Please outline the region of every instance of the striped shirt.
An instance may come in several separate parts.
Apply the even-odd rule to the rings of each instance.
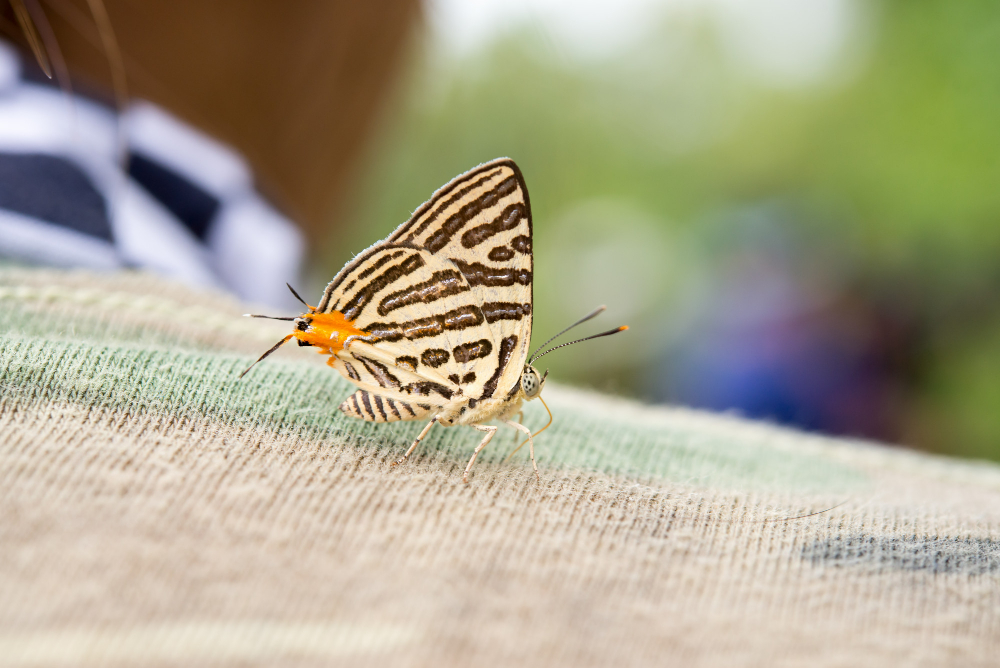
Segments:
[[[131,267],[154,272],[193,286],[228,290],[243,300],[279,307],[292,305],[284,282],[297,283],[304,245],[300,231],[256,192],[247,162],[231,148],[207,136],[148,102],[136,102],[120,115],[96,102],[23,79],[20,57],[12,47],[0,41],[0,259],[54,266],[109,270]]]

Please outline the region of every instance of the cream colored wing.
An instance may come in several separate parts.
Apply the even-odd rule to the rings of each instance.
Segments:
[[[532,318],[533,255],[532,250],[532,220],[527,188],[519,168],[511,159],[498,159],[480,166],[456,178],[436,192],[430,200],[419,208],[412,218],[389,237],[389,241],[414,244],[450,261],[457,266],[479,298],[484,316],[492,331],[499,350],[493,369],[499,373],[495,386],[485,388],[482,398],[516,393],[530,342]]]
[[[433,406],[463,397],[478,400],[509,395],[516,391],[530,340],[532,308],[532,227],[528,194],[519,170],[512,160],[499,159],[475,168],[444,186],[391,236],[356,257],[331,281],[317,310],[324,312],[338,311],[366,334],[363,340],[381,352],[383,364],[418,374],[424,385],[399,382],[412,393],[420,390],[422,403]],[[388,387],[375,384],[354,365],[363,388],[384,393]],[[360,348],[349,344],[339,357],[361,355]]]
[[[366,419],[416,419],[453,402],[472,403],[511,390],[500,384],[511,362],[513,347],[495,339],[495,332],[466,277],[452,263],[421,248],[386,244],[369,252],[354,265],[351,277],[329,292],[328,311],[340,311],[363,335],[348,338],[331,365],[368,394],[404,403],[404,411],[415,415],[396,414],[365,405],[363,394],[349,400],[341,409]]]

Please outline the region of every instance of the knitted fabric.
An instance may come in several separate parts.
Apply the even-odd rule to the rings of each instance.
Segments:
[[[544,391],[556,423],[535,441],[542,481],[537,483],[524,449],[505,463],[517,440],[503,429],[480,457],[466,486],[460,476],[479,434],[464,427],[434,428],[408,464],[390,467],[420,430],[421,424],[372,425],[343,416],[336,408],[351,386],[308,349],[284,348],[238,382],[238,373],[286,332],[287,324],[239,318],[247,308],[214,294],[198,293],[137,273],[99,275],[5,267],[0,276],[0,666],[294,665],[761,666],[995,665],[1000,649],[1000,468],[866,443],[824,438],[726,416],[660,408],[550,385]],[[532,401],[524,417],[529,427],[544,425],[544,409]]]

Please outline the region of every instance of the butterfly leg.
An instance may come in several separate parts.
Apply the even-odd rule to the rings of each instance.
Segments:
[[[521,423],[510,421],[505,421],[505,424],[512,427],[517,430],[523,432],[527,437],[531,461],[536,475],[536,479],[540,482],[540,476],[534,455],[533,440],[530,430]]]
[[[472,425],[475,429],[485,432],[487,434],[479,445],[478,445],[470,459],[463,475],[463,482],[468,484],[468,475],[474,463],[476,458],[480,452],[490,441],[498,429],[496,426]]]
[[[436,416],[430,420],[403,456],[394,462],[391,463],[391,466],[396,466],[406,461],[411,454],[426,435],[434,424],[438,421],[438,417]]]
[[[519,423],[523,422],[523,410],[517,414],[517,419],[513,422]],[[514,443],[517,444],[517,442],[518,436],[517,433],[514,434],[515,438]]]

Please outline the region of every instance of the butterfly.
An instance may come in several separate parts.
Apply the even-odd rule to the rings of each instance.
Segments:
[[[294,330],[260,357],[255,365],[292,338],[329,356],[326,362],[359,388],[338,407],[346,415],[374,422],[429,420],[397,464],[406,461],[434,425],[467,425],[485,433],[462,474],[465,483],[476,458],[499,428],[485,423],[496,420],[525,434],[537,478],[532,431],[512,418],[520,413],[524,401],[539,398],[549,371],[540,375],[531,363],[554,349],[626,330],[624,326],[537,353],[559,336],[603,311],[603,306],[551,338],[529,357],[533,307],[532,219],[527,189],[520,168],[510,159],[500,158],[476,167],[443,186],[393,233],[356,256],[331,280],[317,306],[310,306],[288,285],[309,312],[296,317],[274,318],[293,322]]]

